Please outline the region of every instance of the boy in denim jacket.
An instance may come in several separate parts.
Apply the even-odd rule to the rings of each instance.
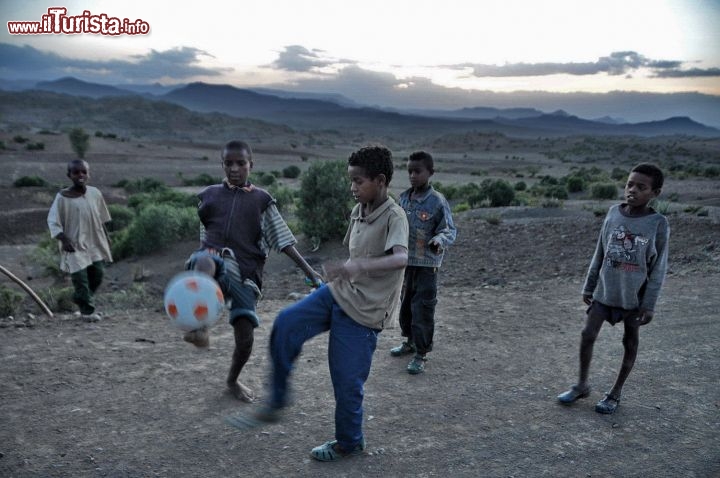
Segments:
[[[408,339],[399,346],[391,349],[391,355],[397,357],[409,354],[415,355],[407,367],[408,374],[418,374],[424,371],[427,353],[432,351],[435,319],[434,315],[437,302],[437,276],[446,248],[455,242],[457,232],[454,225],[449,204],[443,195],[434,189],[428,181],[434,173],[434,163],[431,155],[423,150],[410,154],[407,165],[411,187],[400,195],[400,205],[406,212],[409,225],[408,262],[404,277],[403,294],[399,318],[402,336]]]

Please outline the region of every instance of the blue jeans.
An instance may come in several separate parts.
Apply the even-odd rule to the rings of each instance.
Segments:
[[[415,344],[418,355],[424,355],[432,350],[433,346],[434,327],[435,323],[434,317],[437,300],[437,268],[430,267],[408,266],[405,271],[402,299],[399,320],[402,336],[407,337],[409,341]]]
[[[327,286],[322,286],[305,298],[280,312],[274,323],[270,340],[270,351],[273,368],[271,402],[272,408],[282,408],[287,404],[288,380],[294,363],[306,341],[323,332],[329,331],[328,361],[335,397],[335,437],[342,449],[351,450],[363,439],[362,429],[364,384],[369,374],[379,331],[360,324],[348,316],[336,302]]]

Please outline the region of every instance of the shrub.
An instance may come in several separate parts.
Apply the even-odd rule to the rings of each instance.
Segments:
[[[59,264],[60,260],[58,241],[48,235],[41,239],[28,257],[31,262],[41,267],[45,274],[58,279],[64,277],[64,272],[60,270]]]
[[[481,193],[483,197],[488,199],[491,207],[498,207],[509,206],[513,201],[515,197],[515,190],[507,181],[498,179],[499,180],[484,180],[480,187]]]
[[[262,186],[270,186],[274,184],[275,184],[276,180],[275,176],[270,173],[259,173],[255,175],[257,184],[258,184]]]
[[[618,195],[617,186],[613,183],[596,183],[591,186],[590,190],[590,194],[593,199],[616,199]]]
[[[191,207],[196,208],[199,200],[196,195],[185,193],[168,188],[154,192],[133,194],[128,200],[128,207],[132,208],[137,212],[141,211],[151,205],[156,205],[163,204],[178,208],[182,208]]]
[[[47,181],[42,178],[38,176],[24,176],[17,179],[13,182],[13,187],[44,187],[50,185]]]
[[[706,177],[713,178],[720,176],[720,168],[716,166],[709,166],[711,167],[707,167],[702,174]]]
[[[471,209],[470,205],[466,202],[464,202],[456,205],[452,208],[452,212],[455,214],[467,211]]]
[[[196,209],[187,207],[180,208],[167,204],[151,204],[141,210],[129,226],[114,237],[112,251],[113,255],[119,259],[131,255],[143,255],[160,250],[178,241],[196,237],[199,229],[199,221]]]
[[[111,204],[107,206],[111,216],[111,221],[108,225],[108,230],[111,232],[115,232],[124,229],[130,225],[135,216],[134,211],[128,207],[116,204]]]
[[[299,177],[301,173],[301,169],[297,166],[296,165],[292,165],[287,167],[282,170],[282,176],[285,178],[293,179]]]
[[[39,291],[38,294],[52,312],[70,312],[74,310],[75,306],[73,300],[74,289],[71,287],[55,288],[51,287],[51,288]]]
[[[567,191],[571,193],[576,192],[582,192],[585,188],[585,182],[583,178],[578,176],[569,176],[566,181]]]
[[[274,185],[267,190],[273,197],[276,201],[276,206],[280,212],[286,212],[290,210],[294,204],[296,194],[293,190],[287,187],[283,186]]]
[[[613,179],[619,181],[624,181],[628,176],[628,171],[624,169],[615,167],[612,171],[611,174],[611,179]]]
[[[18,306],[22,303],[23,297],[21,294],[4,286],[0,286],[0,317],[4,317],[11,316],[15,314]]]
[[[35,142],[37,143],[27,143],[26,145],[26,149],[30,151],[42,150],[46,149],[44,143],[40,142]]]
[[[544,190],[543,196],[547,198],[564,199],[568,199],[568,192],[565,186],[561,185],[550,185],[552,186],[547,186]]]
[[[29,141],[29,138],[24,137],[20,135],[17,135],[13,137],[13,141],[16,143],[21,144],[25,143]]]
[[[155,192],[164,191],[169,189],[167,185],[161,181],[154,178],[146,177],[141,179],[131,180],[124,179],[113,185],[116,187],[122,187],[129,193]]]
[[[81,128],[75,128],[70,131],[68,136],[73,150],[81,159],[85,157],[85,154],[89,148],[90,143],[89,142],[90,136]]]
[[[183,186],[206,186],[214,184],[222,183],[222,178],[212,176],[206,173],[202,173],[194,178],[184,178],[180,175],[182,182]]]
[[[514,191],[525,191],[527,188],[527,186],[525,182],[523,181],[518,181],[520,182],[515,183],[514,189],[516,190]]]
[[[347,220],[352,204],[347,175],[347,163],[343,161],[325,161],[321,162],[313,162],[302,177],[297,214],[300,221],[300,231],[317,243],[335,238],[343,238],[347,227]]]

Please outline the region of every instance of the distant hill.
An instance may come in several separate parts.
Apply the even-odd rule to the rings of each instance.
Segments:
[[[18,92],[0,91],[0,118],[4,124],[13,124],[38,129],[61,131],[80,126],[90,132],[99,130],[108,133],[114,133],[120,137],[149,138],[174,138],[193,141],[224,141],[231,137],[241,136],[252,140],[279,137],[300,141],[305,137],[286,126],[269,123],[258,120],[233,117],[216,113],[210,114],[197,113],[178,105],[137,96],[113,96],[96,99],[38,90]]]
[[[505,135],[511,137],[554,137],[576,135],[631,135],[652,136],[677,134],[720,138],[720,130],[706,126],[686,117],[674,118],[633,124],[583,119],[561,110],[548,114],[532,108],[501,109],[480,107],[466,108],[438,116],[412,114],[367,107],[350,107],[322,99],[281,97],[226,85],[193,83],[176,88],[166,94],[155,96],[104,85],[89,83],[72,78],[64,79],[38,84],[43,90],[4,93],[0,111],[5,122],[11,119],[56,129],[61,125],[97,125],[87,127],[121,131],[136,135],[164,135],[194,137],[203,132],[217,137],[233,125],[263,131],[274,128],[303,135],[311,133],[337,135],[362,141],[407,141],[423,143],[446,134],[473,132]],[[485,115],[493,118],[475,118]]]
[[[469,107],[456,110],[408,110],[408,112],[424,116],[457,118],[470,119],[493,119],[497,118],[514,119],[542,116],[545,112],[532,108],[504,108],[482,107]]]
[[[101,84],[85,82],[72,77],[66,77],[53,81],[43,82],[39,82],[35,85],[35,89],[77,96],[82,96],[94,98],[98,98],[110,96],[126,96],[135,95],[135,92],[130,91],[111,86]]]

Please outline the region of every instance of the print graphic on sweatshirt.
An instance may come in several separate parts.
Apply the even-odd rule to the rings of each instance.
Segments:
[[[647,238],[634,234],[621,224],[612,231],[606,253],[606,258],[607,264],[613,268],[629,272],[634,272],[640,270],[640,260],[645,256],[644,252],[645,248],[649,242]]]

